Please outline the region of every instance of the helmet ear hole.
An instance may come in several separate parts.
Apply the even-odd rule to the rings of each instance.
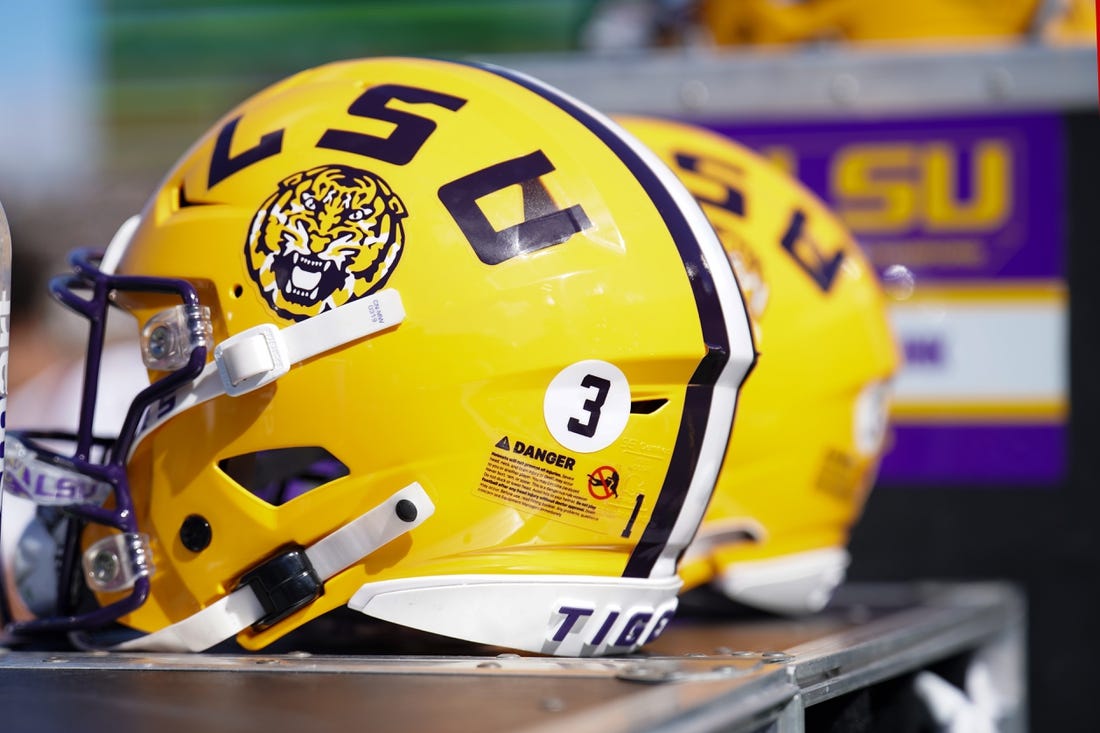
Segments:
[[[235,284],[232,290],[232,296],[235,298],[240,298],[243,294],[243,285],[239,284]]]

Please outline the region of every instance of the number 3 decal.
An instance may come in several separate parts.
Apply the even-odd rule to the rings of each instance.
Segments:
[[[596,397],[585,401],[582,405],[582,409],[588,413],[588,420],[584,423],[574,417],[570,418],[566,426],[569,431],[588,438],[593,437],[599,422],[601,408],[604,404],[611,386],[611,382],[605,378],[589,373],[584,376],[581,381],[581,386],[586,388],[595,387],[597,391]]]
[[[569,365],[556,375],[547,388],[544,399],[544,417],[551,434],[561,445],[572,451],[586,453],[601,450],[616,440],[624,431],[630,412],[630,387],[625,375],[619,368],[608,362],[597,360],[586,360]]]

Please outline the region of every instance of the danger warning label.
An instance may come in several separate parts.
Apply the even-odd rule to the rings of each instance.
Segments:
[[[518,440],[511,442],[505,437],[495,445],[496,450],[491,452],[479,484],[478,493],[509,504],[518,505],[556,518],[596,520],[596,508],[589,499],[575,488],[572,471],[576,460],[569,456],[537,448]]]
[[[576,459],[568,455],[537,447],[518,440],[510,443],[506,435],[496,443],[495,447],[529,458],[572,471],[576,463]]]

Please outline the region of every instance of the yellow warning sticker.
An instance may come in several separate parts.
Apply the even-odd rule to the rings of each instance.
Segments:
[[[528,442],[504,436],[493,445],[475,493],[483,498],[530,511],[575,526],[625,538],[630,538],[637,529],[637,521],[645,501],[646,483],[630,465],[625,470],[593,460],[589,466],[583,458],[533,445]]]
[[[567,471],[548,465],[529,462],[521,456],[514,456],[494,451],[490,455],[478,488],[479,493],[510,504],[515,504],[557,518],[567,517],[592,521],[597,519],[596,508],[586,497],[579,494],[574,487],[574,477]]]

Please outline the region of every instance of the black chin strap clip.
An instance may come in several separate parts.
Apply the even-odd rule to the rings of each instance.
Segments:
[[[243,575],[236,587],[250,586],[266,613],[251,627],[258,631],[270,627],[323,595],[324,585],[308,557],[304,547],[293,545],[284,548],[275,555]]]

